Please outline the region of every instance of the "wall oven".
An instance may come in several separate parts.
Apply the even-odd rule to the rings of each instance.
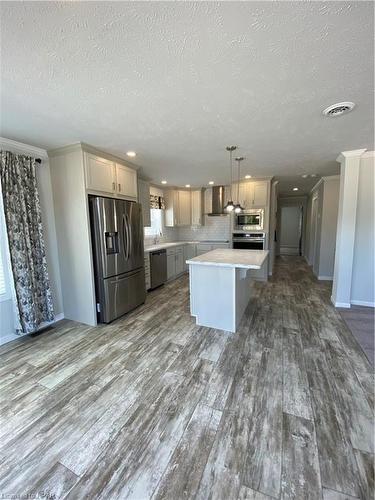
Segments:
[[[240,231],[259,231],[263,230],[264,213],[264,209],[253,209],[245,211],[235,215],[234,229]]]
[[[232,241],[232,248],[237,249],[260,250],[265,250],[265,233],[234,233]]]

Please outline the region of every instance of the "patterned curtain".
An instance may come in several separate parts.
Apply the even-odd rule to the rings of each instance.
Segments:
[[[155,195],[150,195],[150,208],[153,209],[165,209],[165,202],[163,197]]]
[[[52,321],[54,317],[52,298],[47,268],[42,227],[41,212],[35,172],[35,159],[24,155],[14,154],[8,151],[0,151],[0,177],[6,228],[8,237],[9,251],[15,291],[20,329],[17,333],[22,334],[31,333],[38,329],[41,323]]]

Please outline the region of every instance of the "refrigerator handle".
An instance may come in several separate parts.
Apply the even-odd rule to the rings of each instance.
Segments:
[[[127,261],[128,258],[128,242],[126,218],[125,214],[123,214],[122,219],[122,230],[123,244],[124,254]]]
[[[128,261],[130,257],[130,229],[129,218],[127,214],[125,215],[126,227],[126,232],[127,246],[127,250],[126,257]]]
[[[128,216],[128,225],[129,243],[129,257],[132,257],[132,253],[133,241],[132,227]]]

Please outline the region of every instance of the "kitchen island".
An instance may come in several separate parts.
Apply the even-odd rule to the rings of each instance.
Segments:
[[[190,282],[190,304],[191,314],[196,317],[197,325],[205,326],[233,332],[237,329],[251,296],[251,270],[260,270],[265,263],[269,252],[264,250],[217,249],[186,261],[189,266]]]

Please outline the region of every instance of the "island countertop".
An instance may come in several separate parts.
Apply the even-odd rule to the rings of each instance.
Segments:
[[[215,266],[219,267],[251,269],[260,269],[268,255],[269,251],[267,250],[254,250],[232,249],[216,249],[193,258],[186,261],[187,264],[192,265]]]

